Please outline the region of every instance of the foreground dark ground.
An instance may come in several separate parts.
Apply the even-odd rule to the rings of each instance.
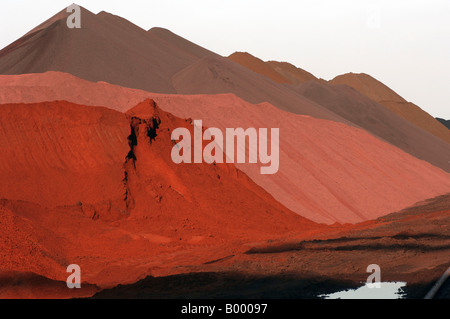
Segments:
[[[251,246],[245,254],[230,256],[199,266],[185,268],[185,273],[177,275],[157,278],[149,277],[132,285],[120,286],[99,293],[93,298],[262,298],[316,298],[320,295],[360,287],[367,278],[366,267],[374,263],[380,265],[382,282],[399,281],[407,282],[404,298],[422,299],[450,265],[450,235],[449,231],[450,219],[450,194],[427,201],[416,206],[355,227],[350,232],[346,229],[337,228],[334,234],[328,234],[328,238],[319,238],[303,241],[259,243]],[[447,281],[434,298],[445,299],[450,298],[450,282]],[[339,236],[345,232],[346,236]]]

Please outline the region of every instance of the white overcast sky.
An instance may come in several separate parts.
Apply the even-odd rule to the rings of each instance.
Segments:
[[[76,3],[95,13],[103,10],[121,16],[146,29],[157,26],[166,28],[196,43],[222,55],[227,56],[235,51],[246,51],[264,60],[288,61],[327,80],[346,72],[367,73],[382,81],[406,99],[417,104],[434,116],[450,119],[450,103],[448,97],[450,90],[450,0],[383,0],[379,1],[369,0],[230,0],[226,1],[200,0],[76,0]],[[57,0],[2,0],[0,6],[0,47],[3,48],[48,18],[73,2]]]

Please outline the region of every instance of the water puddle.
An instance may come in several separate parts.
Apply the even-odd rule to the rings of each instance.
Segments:
[[[402,299],[405,297],[405,293],[403,289],[406,285],[406,282],[382,282],[380,288],[369,288],[366,284],[360,288],[356,289],[347,290],[325,295],[319,295],[318,298],[331,299]]]

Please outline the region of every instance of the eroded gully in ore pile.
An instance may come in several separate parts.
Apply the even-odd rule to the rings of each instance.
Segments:
[[[137,117],[129,117],[130,125],[131,134],[128,137],[128,142],[130,150],[125,159],[124,168],[124,177],[123,181],[125,189],[124,199],[126,203],[126,207],[128,212],[134,208],[134,200],[131,194],[131,190],[129,186],[129,179],[130,173],[135,173],[136,169],[136,164],[137,158],[135,153],[138,143],[138,139],[140,132],[141,127],[145,128],[145,132],[148,139],[149,144],[152,144],[155,140],[157,136],[157,131],[159,128],[162,120],[158,117],[154,117],[150,119],[141,119]]]

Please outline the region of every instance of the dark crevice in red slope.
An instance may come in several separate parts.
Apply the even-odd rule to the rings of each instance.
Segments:
[[[128,211],[134,208],[134,200],[131,194],[130,188],[128,184],[129,180],[130,172],[132,169],[134,174],[136,170],[136,163],[137,159],[136,154],[136,148],[138,145],[138,138],[140,135],[140,131],[143,129],[148,139],[149,144],[156,140],[157,132],[161,124],[161,120],[157,115],[149,119],[143,119],[134,116],[129,118],[130,124],[130,134],[128,137],[128,142],[130,149],[126,157],[124,165],[124,181],[125,193],[124,198],[126,205]]]

